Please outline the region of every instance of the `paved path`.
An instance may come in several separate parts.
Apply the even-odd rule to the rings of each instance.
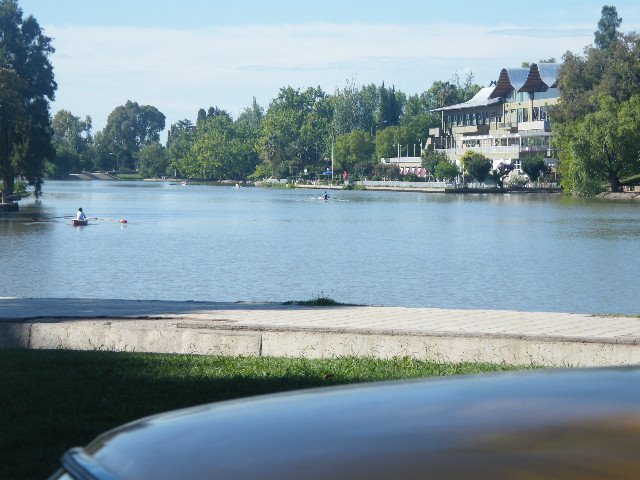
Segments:
[[[349,355],[387,357],[408,355],[420,358],[447,361],[482,361],[563,366],[640,364],[640,318],[612,317],[564,313],[388,307],[334,307],[324,308],[268,304],[113,300],[91,299],[27,299],[1,298],[0,303],[0,346],[18,346],[32,348],[66,348],[128,350],[233,355],[260,355],[316,358]]]

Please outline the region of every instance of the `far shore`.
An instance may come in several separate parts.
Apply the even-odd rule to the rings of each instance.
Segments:
[[[389,181],[390,186],[380,185],[363,185],[359,183],[352,183],[346,189],[344,184],[304,184],[298,183],[292,188],[301,188],[319,190],[340,190],[357,189],[373,191],[412,192],[419,193],[475,194],[559,194],[563,193],[562,187],[540,187],[528,188],[518,187],[512,188],[506,187],[501,189],[496,187],[475,188],[463,187],[446,187],[420,186],[415,182]],[[262,186],[263,181],[250,181],[224,180],[214,181],[198,179],[185,179],[169,177],[162,178],[141,178],[140,180],[148,182],[169,182],[193,184],[204,184],[226,186],[236,186],[245,187]],[[640,201],[640,190],[636,191],[612,192],[603,192],[597,195],[596,198],[617,201]],[[109,173],[93,173],[71,174],[67,180],[97,180],[102,181],[117,180],[119,179]],[[403,183],[408,184],[403,187]]]

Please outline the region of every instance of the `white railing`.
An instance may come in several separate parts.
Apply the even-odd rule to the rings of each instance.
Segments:
[[[496,154],[509,154],[514,153],[516,154],[520,152],[520,147],[517,145],[510,146],[479,147],[475,146],[473,147],[451,148],[439,150],[437,151],[441,151],[448,155],[460,155],[467,151],[475,151],[479,153]]]
[[[388,187],[399,188],[403,187],[418,188],[444,188],[449,185],[445,182],[437,181],[419,182],[415,182],[393,181],[390,180],[386,181],[362,181],[356,182],[360,185],[372,187]]]
[[[402,163],[413,164],[421,164],[421,157],[417,156],[418,157],[397,157],[385,158],[381,158],[381,163],[386,164],[398,164]]]

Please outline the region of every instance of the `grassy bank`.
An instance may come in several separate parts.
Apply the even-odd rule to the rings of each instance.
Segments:
[[[0,479],[45,478],[57,468],[59,456],[69,447],[86,444],[101,432],[136,418],[177,408],[253,395],[296,389],[368,381],[510,370],[515,368],[504,365],[472,364],[439,364],[408,359],[383,360],[350,358],[323,360],[215,357],[111,352],[83,352],[56,350],[0,350],[0,432]]]

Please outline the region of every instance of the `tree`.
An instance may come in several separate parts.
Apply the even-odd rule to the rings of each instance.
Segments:
[[[436,150],[426,150],[421,154],[422,166],[427,170],[427,174],[435,177],[435,171],[437,164],[448,161],[448,157],[444,152]]]
[[[169,169],[177,176],[179,171],[179,166],[188,154],[193,144],[195,127],[189,119],[183,119],[171,125],[167,136],[166,151]]]
[[[615,6],[602,6],[601,17],[598,23],[598,29],[595,33],[595,43],[598,48],[603,49],[607,49],[613,42],[616,37],[619,33],[617,30],[622,22],[622,18],[618,17],[617,11]]]
[[[597,194],[604,179],[614,191],[619,189],[620,176],[629,172],[637,173],[636,159],[628,153],[635,148],[627,140],[622,143],[612,141],[622,127],[620,119],[614,117],[612,113],[618,110],[631,117],[635,102],[630,102],[632,97],[640,94],[640,84],[637,73],[640,69],[640,37],[634,33],[623,35],[614,31],[620,23],[614,8],[603,9],[603,23],[599,25],[602,35],[599,47],[588,46],[583,56],[567,52],[564,56],[564,63],[559,73],[558,82],[562,95],[557,106],[552,112],[554,120],[555,143],[558,148],[563,188],[569,192],[581,195]],[[612,122],[612,129],[603,128],[602,122],[608,119]],[[585,128],[594,127],[587,138]],[[608,146],[608,153],[604,155],[604,145]],[[624,153],[617,152],[621,148],[625,149]],[[629,139],[636,138],[632,134]]]
[[[404,95],[400,92],[396,92],[395,87],[389,88],[385,88],[384,81],[379,89],[379,105],[377,113],[377,128],[382,129],[399,124],[402,112],[404,101]]]
[[[159,178],[165,176],[168,172],[169,163],[165,147],[164,147],[158,143],[146,144],[140,149],[139,156],[139,164],[138,173],[144,178]]]
[[[302,92],[291,87],[281,88],[278,96],[272,101],[262,122],[258,149],[263,161],[273,175],[278,177],[297,175],[305,168],[318,169],[323,168],[324,159],[328,158],[331,144],[330,130],[332,111],[327,96],[320,87],[307,89]]]
[[[584,120],[575,122],[563,128],[561,156],[563,179],[563,185],[567,185],[576,193],[586,195],[595,194],[602,190],[601,183],[608,183],[612,192],[621,191],[620,178],[640,173],[640,95],[633,95],[629,101],[619,102],[608,96],[601,96],[598,101],[599,109],[585,116]]]
[[[382,158],[390,158],[398,156],[397,144],[403,144],[401,136],[402,131],[399,126],[394,126],[378,131],[375,137],[375,158],[377,162]]]
[[[35,185],[35,194],[39,195],[45,161],[54,157],[54,151],[51,142],[50,118],[48,108],[57,87],[49,57],[54,52],[50,38],[44,35],[36,19],[31,16],[24,19],[16,0],[0,0],[0,177],[3,183],[2,201],[8,203],[14,190],[15,177],[19,175],[26,177],[31,184]]]
[[[250,107],[245,108],[236,121],[236,125],[244,125],[249,130],[255,134],[257,139],[261,126],[262,121],[264,117],[264,110],[257,102],[254,96]]]
[[[236,122],[226,112],[219,110],[213,112],[194,126],[187,119],[171,126],[167,150],[169,154],[169,168],[179,172],[184,177],[212,180],[221,180],[225,179],[244,180],[255,170],[260,160],[255,146],[259,127],[255,122],[259,120],[259,109],[254,100],[254,106],[247,110],[256,110],[251,114],[245,110],[245,115]]]
[[[350,133],[336,137],[334,155],[335,159],[334,170],[341,171],[346,171],[357,175],[356,166],[359,172],[372,170],[366,167],[367,163],[372,164],[374,160],[375,143],[373,138],[368,132],[354,131]]]
[[[210,117],[200,121],[197,125],[192,144],[187,154],[177,165],[180,172],[188,178],[194,178],[212,180],[220,180],[226,178],[225,166],[232,158],[232,152],[230,147],[233,136],[233,122],[225,115]]]
[[[466,76],[464,83],[461,84],[459,75],[456,73],[450,81],[443,82],[441,81],[434,81],[431,87],[425,93],[425,100],[431,109],[464,102],[472,98],[482,87],[473,83],[474,77],[473,71]]]
[[[136,102],[128,101],[124,105],[116,107],[108,116],[107,123],[100,136],[95,138],[97,144],[99,140],[102,151],[108,150],[109,155],[115,156],[117,162],[116,169],[134,170],[137,166],[138,154],[142,146],[159,142],[159,134],[165,127],[165,116],[153,106],[147,105],[140,105]]]
[[[546,172],[547,168],[544,159],[542,155],[537,155],[537,156],[526,158],[522,161],[521,166],[522,170],[527,174],[531,181],[536,182],[540,176]]]
[[[490,171],[488,176],[494,180],[499,188],[502,189],[504,186],[504,181],[509,174],[513,169],[512,165],[504,163],[500,163],[498,166]]]
[[[492,166],[491,160],[485,156],[477,152],[472,151],[468,151],[461,157],[461,163],[463,163],[463,168],[475,179],[479,182],[483,182],[487,177]]]
[[[92,142],[91,129],[92,124],[91,117],[88,116],[83,120],[66,110],[61,110],[57,112],[52,121],[53,143],[56,153],[54,162],[48,164],[48,173],[53,176],[60,177],[64,177],[73,171],[78,172],[90,166],[90,159],[88,153]]]
[[[440,162],[436,165],[435,170],[435,177],[439,179],[448,180],[455,178],[459,174],[458,167],[453,163],[449,161],[443,161],[445,162]]]

